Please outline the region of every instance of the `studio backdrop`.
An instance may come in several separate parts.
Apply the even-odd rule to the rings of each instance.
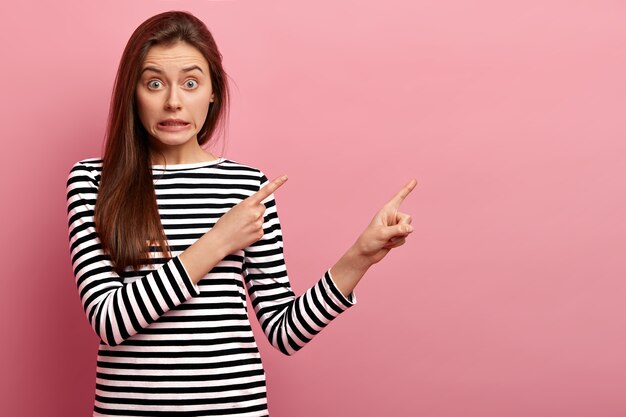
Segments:
[[[626,99],[626,3],[618,1],[390,0],[247,1],[174,0],[2,2],[0,31],[2,232],[3,267],[0,312],[2,327],[2,416],[89,416],[93,407],[98,339],[91,329],[80,305],[69,256],[64,185],[74,162],[101,155],[110,97],[121,53],[134,28],[150,16],[169,10],[187,10],[205,21],[220,48],[231,86],[232,102],[228,126],[209,148],[212,153],[262,169],[270,178],[286,173],[290,180],[275,195],[283,229],[287,269],[296,295],[312,285],[348,248],[382,205],[412,177],[419,183],[401,208],[412,216],[415,230],[406,243],[369,271],[355,291],[358,303],[291,358],[271,347],[251,315],[267,374],[269,407],[272,417],[354,416],[495,417],[614,417],[626,415],[626,221]]]

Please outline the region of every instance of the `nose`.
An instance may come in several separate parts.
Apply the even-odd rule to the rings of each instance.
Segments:
[[[182,105],[179,96],[177,89],[175,87],[171,88],[170,87],[166,100],[166,109],[170,110],[171,109],[180,109]]]

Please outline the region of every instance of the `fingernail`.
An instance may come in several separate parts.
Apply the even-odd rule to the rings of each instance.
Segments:
[[[413,231],[413,227],[411,225],[407,225],[405,229],[406,229],[406,232],[410,232],[409,233]]]

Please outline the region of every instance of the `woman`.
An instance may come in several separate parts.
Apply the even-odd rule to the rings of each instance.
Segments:
[[[75,163],[68,176],[67,187],[70,251],[79,295],[88,320],[101,341],[98,354],[94,415],[168,416],[173,415],[206,416],[215,415],[268,416],[264,371],[246,311],[246,289],[263,331],[272,345],[289,356],[299,350],[329,323],[356,302],[353,290],[369,267],[383,258],[391,249],[402,245],[412,230],[410,216],[398,211],[399,205],[417,183],[412,179],[377,215],[353,245],[317,283],[298,298],[292,292],[283,257],[282,236],[273,193],[287,181],[285,175],[270,182],[260,170],[207,152],[202,147],[213,135],[228,106],[228,89],[220,53],[209,31],[201,21],[186,12],[165,12],[148,19],[134,31],[123,53],[115,81],[103,158],[89,158]]]

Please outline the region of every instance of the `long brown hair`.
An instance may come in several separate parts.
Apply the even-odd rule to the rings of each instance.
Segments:
[[[155,242],[167,259],[172,257],[158,212],[152,174],[151,153],[148,135],[139,118],[135,98],[135,91],[144,59],[150,47],[157,44],[168,45],[183,41],[195,47],[208,62],[214,97],[203,125],[197,135],[198,144],[203,145],[208,141],[227,116],[229,100],[227,76],[222,66],[222,56],[209,30],[203,22],[188,12],[180,11],[170,11],[153,16],[141,24],[132,34],[122,54],[113,89],[105,138],[102,172],[95,209],[94,218],[103,249],[110,256],[116,272],[120,275],[128,265],[135,271],[150,260],[150,243]]]

